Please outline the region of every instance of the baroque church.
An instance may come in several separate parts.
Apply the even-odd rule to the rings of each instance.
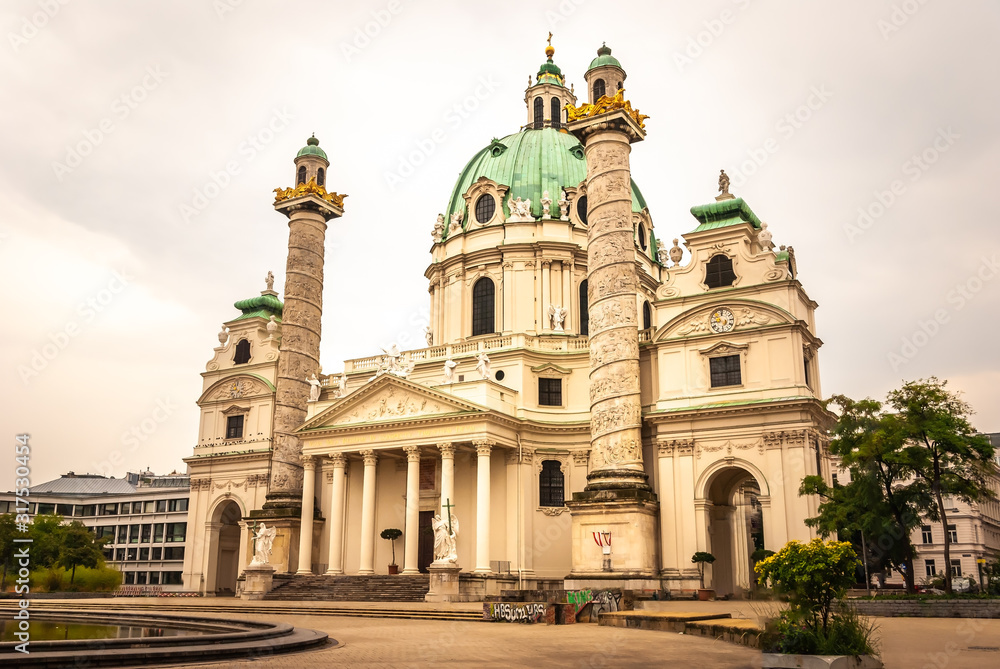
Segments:
[[[465,600],[512,588],[624,587],[689,593],[701,585],[693,554],[710,551],[717,560],[705,570],[706,587],[737,596],[752,585],[753,552],[815,536],[803,521],[817,511],[818,499],[798,496],[799,482],[808,475],[832,476],[826,434],[834,419],[821,403],[815,304],[798,281],[793,248],[772,244],[770,230],[719,174],[719,194],[661,232],[628,164],[631,149],[643,150],[646,118],[625,97],[626,69],[605,45],[585,70],[586,98],[580,102],[547,47],[544,61],[525,93],[526,114],[520,130],[479,148],[462,170],[433,226],[426,270],[431,315],[424,348],[402,352],[393,347],[344,363],[342,373],[323,375],[319,359],[323,290],[324,237],[328,223],[349,214],[342,195],[327,190],[329,161],[315,136],[295,155],[292,187],[276,189],[275,210],[288,219],[289,242],[283,299],[272,287],[238,302],[203,373],[198,442],[186,460],[191,478],[189,545],[184,568],[185,588],[209,594],[238,591],[238,580],[254,555],[253,534],[262,523],[276,529],[270,562],[278,574],[355,575],[425,573],[436,564],[434,517],[452,521],[453,566]],[[388,527],[403,530],[398,542],[379,538]]]

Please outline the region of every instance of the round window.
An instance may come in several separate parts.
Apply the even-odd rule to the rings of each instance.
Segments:
[[[492,195],[484,194],[477,199],[475,206],[475,212],[476,220],[481,224],[486,224],[493,218],[496,207],[496,203],[495,199]]]
[[[503,370],[499,370],[495,373],[495,377],[497,381],[501,381],[505,378],[505,374]]]
[[[577,199],[577,214],[581,221],[585,224],[587,223],[587,198],[585,195]]]

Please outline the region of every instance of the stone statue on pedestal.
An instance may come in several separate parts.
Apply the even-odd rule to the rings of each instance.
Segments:
[[[559,305],[550,305],[548,312],[552,329],[556,332],[563,332],[565,319],[567,315],[567,310]]]
[[[434,554],[435,562],[457,562],[457,535],[459,528],[457,519],[454,514],[450,514],[450,523],[442,519],[440,514],[436,514],[432,520],[432,526],[434,533]]]
[[[457,366],[456,362],[450,359],[445,362],[443,367],[444,377],[444,383],[449,384],[454,383],[454,370]]]
[[[543,219],[550,219],[550,209],[553,201],[549,195],[549,191],[544,191],[540,200],[542,207]]]
[[[490,365],[490,360],[488,356],[484,351],[477,356],[478,362],[476,368],[481,374],[483,379],[489,379],[491,374]]]
[[[314,372],[312,376],[307,378],[307,380],[310,386],[310,390],[308,402],[315,402],[319,399],[321,391],[321,383]]]
[[[254,556],[250,564],[251,567],[257,566],[268,565],[274,540],[276,536],[276,528],[273,527],[269,528],[262,522],[254,537],[255,541]]]
[[[273,290],[274,278],[273,272],[269,271],[268,272],[265,279],[266,286],[266,290],[270,292],[274,291]]]

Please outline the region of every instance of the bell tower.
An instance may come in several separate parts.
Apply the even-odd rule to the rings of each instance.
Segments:
[[[619,61],[611,55],[611,49],[603,44],[597,51],[597,56],[590,64],[584,76],[588,87],[588,94],[587,98],[590,104],[595,104],[601,96],[614,97],[618,90],[623,88],[624,81],[627,76]]]

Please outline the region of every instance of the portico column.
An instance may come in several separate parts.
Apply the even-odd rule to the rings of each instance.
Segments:
[[[475,573],[488,574],[492,572],[489,559],[490,552],[490,455],[495,442],[490,440],[479,440],[473,442],[477,452],[477,502],[476,525],[476,548]]]
[[[404,562],[403,575],[415,575],[419,574],[418,552],[419,548],[419,483],[420,446],[411,445],[403,448],[407,456],[407,477],[405,511]]]
[[[328,569],[326,573],[332,575],[343,574],[343,534],[344,506],[346,455],[341,452],[330,456],[330,460],[333,466],[330,510],[328,515],[329,527],[329,540]]]
[[[301,460],[304,472],[300,524],[300,537],[298,567],[296,574],[312,574],[311,566],[315,486],[315,473],[316,457],[308,455],[302,455]]]
[[[372,450],[364,450],[361,453],[364,463],[362,499],[361,537],[359,574],[363,575],[374,574],[375,505],[375,497],[377,454]]]
[[[441,513],[442,519],[447,520],[448,514],[448,510],[443,507],[449,500],[454,501],[454,467],[455,447],[453,443],[449,442],[437,443],[437,447],[441,453],[441,491],[440,502],[442,506]]]

